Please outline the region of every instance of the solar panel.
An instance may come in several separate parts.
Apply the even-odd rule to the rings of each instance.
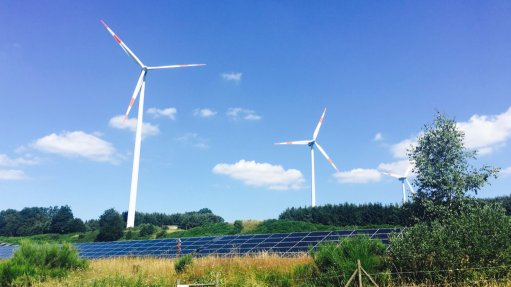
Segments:
[[[397,228],[378,229],[346,230],[265,234],[251,234],[181,238],[180,255],[193,253],[197,256],[215,255],[220,256],[232,256],[256,254],[262,252],[273,252],[285,255],[306,252],[311,248],[317,248],[318,244],[329,242],[336,242],[345,238],[360,235],[366,235],[375,240],[379,240],[388,245],[389,234],[393,232],[399,233],[401,230]],[[157,239],[153,240],[142,240],[107,242],[83,243],[74,244],[82,258],[93,259],[127,256],[173,258],[178,256],[177,252],[176,239]],[[0,246],[0,259],[10,258],[18,246]]]

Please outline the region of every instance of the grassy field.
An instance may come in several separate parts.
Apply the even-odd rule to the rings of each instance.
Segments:
[[[182,284],[191,283],[205,283],[214,282],[217,274],[221,286],[300,286],[293,283],[293,271],[296,266],[310,263],[312,259],[305,254],[295,257],[281,257],[264,253],[253,257],[236,257],[232,258],[210,257],[194,259],[193,263],[182,274],[177,274],[174,268],[174,259],[135,258],[124,258],[95,260],[90,262],[90,266],[87,270],[74,272],[68,277],[61,279],[57,279],[35,284],[35,286],[175,286],[178,278]]]
[[[252,257],[236,257],[232,258],[210,257],[194,259],[193,263],[181,274],[176,273],[174,266],[175,259],[135,258],[128,258],[106,259],[90,261],[89,269],[73,272],[70,276],[58,279],[53,279],[40,283],[35,282],[33,286],[47,287],[54,286],[58,287],[69,286],[93,286],[97,287],[108,286],[124,286],[129,287],[148,286],[152,287],[167,286],[176,286],[178,279],[181,284],[202,283],[214,283],[218,273],[219,286],[259,287],[266,286],[305,286],[310,287],[315,286],[320,287],[322,284],[307,283],[301,278],[295,274],[297,267],[312,263],[312,258],[305,254],[295,257],[282,257],[266,254],[262,254]],[[457,286],[487,286],[492,287],[511,286],[511,280],[501,281],[482,281],[467,285],[462,284]],[[451,286],[448,281],[445,286]],[[392,284],[387,286],[400,286]],[[410,286],[422,286],[420,285],[406,285]]]

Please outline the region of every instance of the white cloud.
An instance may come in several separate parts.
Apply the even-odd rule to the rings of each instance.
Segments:
[[[0,170],[0,180],[21,180],[28,179],[28,178],[23,171],[19,170]]]
[[[209,149],[208,141],[209,142],[210,141],[201,137],[196,133],[188,133],[176,139],[178,141],[186,145],[190,145],[197,148],[202,149]]]
[[[381,163],[378,165],[378,169],[383,171],[385,172],[392,173],[400,175],[404,175],[406,171],[411,164],[407,159],[406,159],[398,161],[389,163]]]
[[[148,114],[153,116],[153,118],[165,117],[173,120],[176,118],[177,110],[176,108],[170,107],[168,108],[163,109],[153,108],[149,108],[147,111]]]
[[[228,116],[235,120],[241,119],[254,121],[262,119],[263,118],[254,111],[238,107],[235,108],[229,108],[226,114]]]
[[[395,158],[400,159],[407,158],[407,152],[410,148],[411,146],[415,146],[417,143],[417,137],[413,137],[404,140],[398,143],[391,145],[390,148],[391,152]]]
[[[506,111],[497,115],[472,115],[469,120],[465,122],[458,122],[457,127],[465,133],[464,143],[466,148],[478,150],[480,155],[485,155],[490,154],[502,147],[506,145],[507,141],[511,138],[511,107]],[[407,157],[406,153],[410,146],[411,145],[416,145],[418,136],[416,136],[404,140],[391,146],[390,148],[392,153],[395,158],[402,159]]]
[[[83,157],[95,161],[116,163],[116,151],[112,144],[94,135],[86,133],[82,131],[74,131],[72,132],[64,132],[60,134],[53,133],[37,140],[33,145],[35,148],[45,152],[58,154],[71,157]]]
[[[338,181],[342,183],[362,183],[377,182],[381,180],[381,175],[379,171],[374,169],[367,169],[357,168],[352,170],[344,172],[338,172],[334,174]]]
[[[225,80],[229,81],[233,81],[237,83],[239,83],[241,81],[242,77],[242,73],[236,72],[232,72],[230,73],[225,73],[221,74],[221,77]]]
[[[511,176],[511,166],[508,167],[503,169],[502,169],[500,173],[501,173],[501,175],[505,177],[510,176]]]
[[[196,116],[204,118],[209,118],[214,116],[218,113],[217,112],[212,110],[208,108],[198,108],[193,111],[193,115]]]
[[[121,129],[125,129],[129,130],[133,132],[136,132],[137,123],[137,119],[135,118],[128,118],[125,122],[124,120],[124,116],[123,115],[119,115],[110,119],[109,124],[109,126],[114,128]],[[142,137],[152,136],[155,135],[159,134],[159,130],[158,126],[152,125],[153,124],[143,122],[142,129]]]
[[[381,132],[377,132],[379,133],[376,133],[373,139],[374,141],[379,142],[377,141],[381,141],[383,140],[383,136]]]
[[[0,166],[10,166],[15,167],[23,165],[34,165],[39,163],[39,159],[27,158],[21,158],[23,157],[17,158],[11,158],[8,156],[4,154],[0,154]]]
[[[213,173],[226,175],[234,179],[241,181],[245,184],[250,186],[265,187],[274,190],[279,190],[298,189],[303,188],[304,179],[302,174],[299,170],[291,169],[285,170],[281,165],[273,165],[269,163],[259,163],[252,161],[241,160],[234,164],[219,163],[213,169]]]
[[[457,125],[459,129],[465,133],[465,146],[470,149],[478,149],[481,155],[493,153],[497,148],[504,146],[511,137],[511,107],[506,111],[497,115],[474,115],[466,122],[459,122]]]

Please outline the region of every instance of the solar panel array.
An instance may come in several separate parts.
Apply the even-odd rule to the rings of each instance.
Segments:
[[[12,257],[12,256],[14,252],[17,247],[18,246],[8,245],[1,245],[0,248],[0,259],[6,259]]]
[[[386,245],[390,233],[394,232],[399,233],[400,229],[385,228],[377,229],[305,232],[269,234],[251,234],[180,238],[180,256],[192,253],[196,256],[206,256],[210,255],[221,256],[234,256],[255,254],[265,252],[287,255],[306,252],[311,248],[316,248],[320,243],[340,241],[344,238],[360,235],[365,235],[373,239],[382,240]],[[128,256],[143,257],[173,258],[177,256],[177,239],[170,239],[143,240],[87,243],[80,243],[74,244],[82,258],[93,259]],[[9,258],[12,254],[15,247],[10,246],[10,250],[2,250],[7,247],[0,247],[0,258]]]

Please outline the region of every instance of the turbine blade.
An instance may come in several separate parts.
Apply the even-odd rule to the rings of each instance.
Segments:
[[[416,194],[416,193],[413,188],[409,181],[407,180],[409,179],[405,179],[406,182],[409,188],[412,193],[412,194]]]
[[[141,89],[142,84],[144,81],[144,79],[146,71],[144,69],[141,73],[132,96],[128,107],[124,117],[123,121],[126,121],[128,117],[130,111],[135,101],[137,96],[139,93]]]
[[[393,173],[385,172],[381,172],[384,174],[388,176],[393,177],[397,179],[401,178],[402,177],[398,175]]]
[[[317,125],[313,135],[313,140],[316,140],[317,137],[322,123],[326,112],[326,108],[325,108],[321,117]]]
[[[116,41],[126,53],[129,56],[142,68],[144,67],[144,65],[138,58],[129,48],[128,46],[124,44],[122,40],[111,30],[103,20],[100,20],[101,22]]]
[[[338,173],[339,171],[338,169],[330,158],[319,144],[316,142],[315,144],[326,159],[332,166]]]
[[[146,68],[150,70],[163,69],[179,68],[190,67],[204,66],[207,64],[178,64],[176,65],[157,66],[152,66]]]
[[[308,140],[303,140],[299,141],[291,141],[275,143],[277,145],[306,145],[310,143],[312,141]]]

